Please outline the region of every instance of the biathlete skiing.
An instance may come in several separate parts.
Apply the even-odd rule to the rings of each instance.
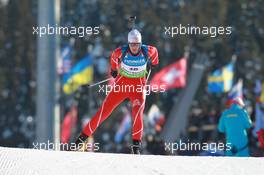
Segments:
[[[111,70],[111,74],[114,79],[115,77],[114,86],[121,86],[128,85],[129,87],[134,86],[136,87],[141,86],[145,88],[146,83],[149,71],[159,63],[158,52],[156,48],[152,46],[142,44],[142,37],[140,32],[136,29],[132,29],[128,34],[128,44],[118,48],[113,51],[110,57]],[[76,141],[75,144],[77,148],[77,151],[85,151],[85,146],[87,142],[89,137],[94,133],[97,128],[104,120],[108,118],[114,109],[122,102],[126,99],[130,100],[132,108],[132,121],[131,125],[132,129],[132,137],[131,154],[140,154],[142,137],[143,131],[143,113],[145,105],[146,94],[145,90],[141,91],[121,91],[117,92],[112,90],[106,97],[103,102],[102,105],[97,112],[86,125],[83,129]]]

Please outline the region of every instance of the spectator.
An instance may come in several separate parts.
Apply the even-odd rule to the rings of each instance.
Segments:
[[[226,149],[226,155],[229,156],[249,156],[248,144],[247,131],[246,129],[248,129],[253,126],[250,118],[245,109],[242,109],[245,105],[241,98],[239,98],[239,97],[234,99],[232,104],[230,108],[223,112],[220,118],[220,121],[218,126],[218,130],[226,135],[226,143],[231,145],[231,149]]]

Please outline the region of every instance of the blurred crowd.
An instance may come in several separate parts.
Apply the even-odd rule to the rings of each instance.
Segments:
[[[129,30],[127,20],[130,15],[137,15],[136,25],[142,33],[144,43],[156,46],[159,52],[160,64],[156,71],[182,57],[186,46],[191,47],[188,63],[188,68],[199,53],[205,53],[209,58],[209,64],[192,104],[189,116],[189,123],[183,139],[187,138],[196,142],[209,142],[223,140],[223,136],[217,132],[217,124],[221,113],[225,108],[226,95],[212,95],[207,92],[207,74],[216,69],[221,67],[230,61],[233,54],[238,56],[237,62],[235,66],[235,79],[242,78],[244,82],[244,95],[248,111],[254,121],[255,94],[253,90],[257,79],[264,81],[264,25],[262,18],[264,11],[264,2],[260,0],[244,1],[237,1],[219,0],[215,1],[205,0],[200,1],[190,0],[143,0],[128,1],[106,0],[63,0],[61,4],[61,26],[100,26],[100,34],[82,37],[74,36],[61,36],[61,47],[69,45],[71,38],[75,41],[73,47],[73,64],[89,53],[93,59],[95,72],[94,77],[94,82],[104,79],[108,76],[109,56],[113,49],[127,42],[127,34]],[[29,1],[8,0],[0,2],[0,103],[0,146],[31,147],[35,137],[36,91],[36,84],[37,36],[32,35],[32,26],[37,26],[37,1]],[[130,136],[129,132],[125,134],[122,143],[114,143],[114,136],[119,126],[123,116],[122,109],[124,105],[115,110],[112,115],[98,130],[94,136],[96,142],[101,142],[101,152],[129,152]],[[164,34],[164,26],[175,26],[179,24],[190,24],[200,26],[232,26],[232,34],[228,36],[219,36],[214,38],[203,36],[179,36],[172,38]],[[104,95],[93,93],[96,88],[91,90],[85,89],[78,98],[78,127],[73,139],[79,133],[83,122],[94,114],[104,99]],[[148,96],[145,112],[149,110],[154,101],[167,117],[181,89],[174,89],[165,93]],[[160,131],[146,123],[144,141],[144,152],[151,154],[167,154],[164,150],[162,142],[159,136]],[[256,138],[250,134],[250,147],[253,156],[261,156],[262,152],[258,148]],[[62,94],[60,98],[68,100],[62,100],[62,120],[71,103],[70,98]],[[192,153],[178,153],[183,154],[199,155],[199,151]]]

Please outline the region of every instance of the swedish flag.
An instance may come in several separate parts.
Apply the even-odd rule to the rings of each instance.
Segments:
[[[228,92],[231,88],[233,83],[234,71],[234,67],[233,62],[225,66],[220,69],[216,70],[210,75],[208,77],[208,92],[211,93],[221,93]]]
[[[87,54],[84,58],[79,61],[70,71],[68,75],[64,77],[63,82],[63,89],[64,93],[68,95],[72,93],[78,89],[81,85],[87,84],[93,81],[93,71],[92,60],[89,54]]]

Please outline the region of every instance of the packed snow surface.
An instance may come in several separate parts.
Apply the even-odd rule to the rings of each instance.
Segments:
[[[31,149],[10,148],[0,147],[0,175],[10,175],[8,174],[17,175],[84,175],[153,175],[223,175],[259,175],[264,174],[264,158],[241,158],[219,157],[206,157],[184,156],[168,156],[146,155],[115,154],[105,153],[88,153],[76,152],[54,151]]]

